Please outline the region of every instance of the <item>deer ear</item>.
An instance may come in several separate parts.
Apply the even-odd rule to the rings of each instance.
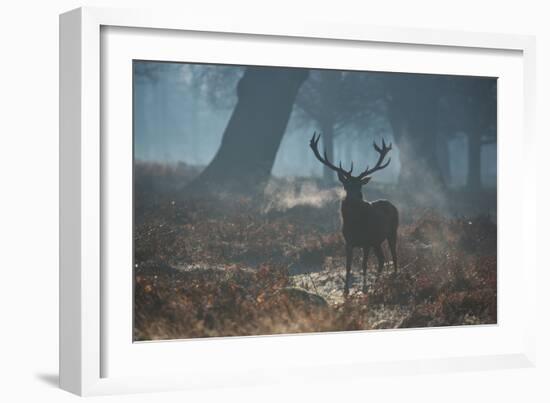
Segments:
[[[342,184],[343,183],[344,183],[346,178],[345,177],[342,173],[338,172],[337,173],[338,178]]]
[[[366,177],[361,180],[361,185],[366,185],[371,179],[371,177]]]

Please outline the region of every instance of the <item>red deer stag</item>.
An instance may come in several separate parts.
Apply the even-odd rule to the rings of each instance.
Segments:
[[[377,163],[373,168],[368,167],[357,176],[352,176],[353,162],[349,171],[343,169],[341,163],[337,167],[328,160],[326,151],[322,157],[318,149],[319,136],[314,133],[310,141],[310,146],[317,159],[322,163],[335,171],[346,192],[346,196],[341,205],[341,211],[343,223],[342,230],[346,247],[346,274],[344,292],[344,296],[349,295],[349,286],[353,249],[357,247],[363,249],[363,260],[362,264],[363,276],[363,292],[366,293],[366,276],[369,251],[373,248],[378,260],[378,273],[382,270],[384,263],[384,255],[381,245],[383,241],[388,240],[395,271],[397,271],[397,259],[396,248],[398,221],[398,210],[392,203],[386,200],[380,200],[369,202],[363,200],[362,186],[368,183],[371,179],[370,175],[389,166],[391,158],[383,163],[385,157],[392,148],[392,143],[388,147],[383,139],[381,148],[374,141],[373,145],[379,156]]]

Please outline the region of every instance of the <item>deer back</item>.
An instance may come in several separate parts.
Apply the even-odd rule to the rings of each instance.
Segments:
[[[346,199],[342,201],[341,209],[343,225],[342,228],[344,238],[349,245],[359,247],[377,245],[387,238],[397,226],[398,219],[397,210],[393,204],[386,200],[380,200],[373,202],[368,202],[361,200],[348,200]]]

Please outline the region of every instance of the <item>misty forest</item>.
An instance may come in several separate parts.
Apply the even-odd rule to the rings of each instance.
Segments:
[[[134,340],[148,340],[489,324],[497,322],[497,188],[497,82],[496,78],[400,73],[133,61],[134,211]]]

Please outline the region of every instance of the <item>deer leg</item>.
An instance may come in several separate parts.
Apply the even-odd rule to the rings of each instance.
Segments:
[[[353,248],[350,246],[346,245],[346,273],[345,280],[344,295],[346,298],[349,294],[349,284],[350,280],[351,266],[353,254]]]
[[[380,244],[374,247],[374,251],[376,256],[378,260],[378,273],[382,272],[383,267],[384,263],[384,256],[383,251]]]
[[[363,293],[367,292],[366,280],[367,268],[368,257],[370,249],[368,246],[363,248],[363,259],[362,263],[363,277]]]
[[[396,244],[396,235],[395,235],[388,237],[388,241],[392,257],[393,264],[394,266],[394,272],[397,273],[398,267],[397,259]]]

